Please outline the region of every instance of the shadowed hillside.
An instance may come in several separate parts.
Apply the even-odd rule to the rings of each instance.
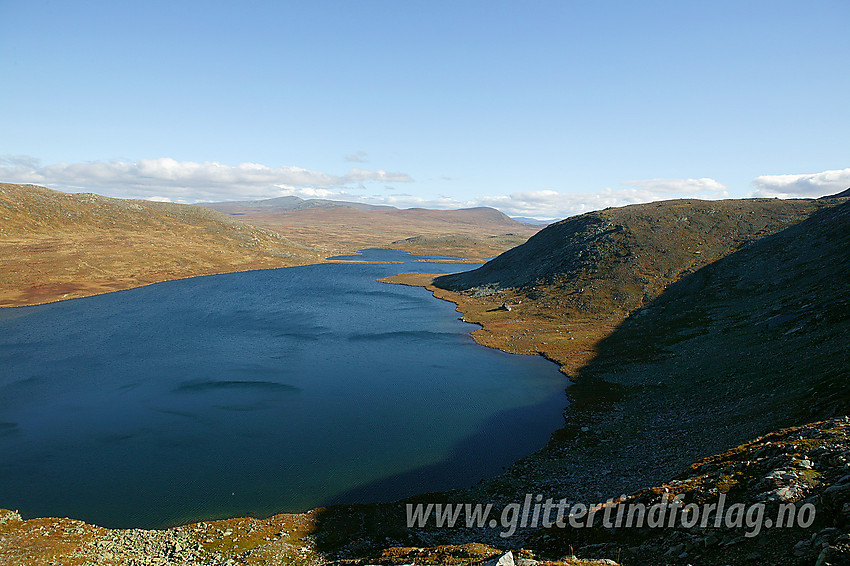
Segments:
[[[812,532],[779,533],[746,542],[732,532],[659,532],[655,541],[631,531],[615,537],[601,529],[589,537],[560,531],[555,539],[538,537],[536,543],[550,552],[562,552],[581,543],[611,542],[602,555],[612,557],[624,546],[635,546],[628,563],[651,564],[666,561],[664,554],[673,547],[673,557],[686,550],[681,564],[708,555],[707,563],[724,563],[746,548],[773,564],[794,564],[803,556],[814,562],[822,552],[836,559],[850,550],[838,537],[850,529],[850,491],[828,485],[844,480],[847,444],[846,417],[850,410],[850,359],[845,342],[850,330],[850,203],[845,200],[777,233],[758,240],[672,284],[659,298],[637,311],[597,346],[597,356],[577,372],[576,384],[567,390],[571,403],[566,412],[567,426],[556,434],[542,453],[510,471],[515,482],[549,486],[563,492],[600,490],[607,498],[634,491],[639,483],[656,484],[685,469],[668,487],[672,493],[684,493],[688,501],[707,501],[723,492],[741,501],[818,502],[821,521]],[[834,417],[842,418],[818,428],[806,427],[787,442],[784,433],[769,436],[751,448],[734,450],[686,469],[690,462],[782,428]],[[566,464],[579,461],[594,462],[593,468],[577,474]],[[823,536],[828,552],[819,544],[808,544],[826,527],[840,527]],[[819,439],[829,436],[838,443],[830,452],[822,448]]]
[[[611,335],[595,345],[593,358],[575,373],[575,384],[568,388],[567,426],[555,435],[548,449],[548,457],[568,458],[577,452],[606,462],[604,476],[594,473],[572,477],[555,471],[563,466],[532,468],[534,479],[572,491],[591,490],[630,492],[642,483],[658,482],[687,463],[776,429],[850,413],[850,360],[846,346],[850,322],[850,201],[835,207],[822,209],[798,224],[761,239],[683,278],[619,325]]]
[[[737,249],[745,242],[772,233],[800,220],[818,208],[817,201],[761,199],[716,201],[676,200],[607,209],[570,218],[549,226],[523,245],[509,251],[478,269],[460,274],[440,277],[438,286],[455,290],[486,286],[496,289],[545,285],[571,291],[583,290],[575,305],[588,308],[605,303],[622,310],[628,310],[655,296],[673,281]]]
[[[115,199],[92,194],[68,194],[32,185],[0,184],[0,306],[35,304],[135,287],[155,282],[198,275],[319,262],[322,256],[314,250],[292,242],[271,231],[252,227],[221,213],[194,206],[136,200]]]

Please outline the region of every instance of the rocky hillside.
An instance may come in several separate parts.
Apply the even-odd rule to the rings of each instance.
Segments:
[[[0,184],[0,306],[34,304],[122,289],[188,276],[300,264],[319,261],[322,256],[313,249],[297,244],[269,230],[251,227],[222,213],[194,206],[136,200],[115,199],[92,194],[69,194],[31,185]]]
[[[850,485],[847,467],[850,462],[850,418],[842,417],[776,431],[696,462],[668,481],[607,502],[599,501],[599,516],[590,530],[539,530],[523,542],[543,556],[574,554],[617,560],[625,564],[756,564],[821,565],[850,564]],[[680,497],[681,506],[695,505],[701,510],[720,501],[722,495],[725,508],[708,512],[706,524],[683,525],[679,522],[667,528],[611,529],[603,525],[605,507],[643,505],[648,509],[666,499]],[[757,510],[738,524],[729,511],[736,505]],[[810,508],[810,525],[804,511],[804,507]],[[787,510],[780,515],[780,505]]]

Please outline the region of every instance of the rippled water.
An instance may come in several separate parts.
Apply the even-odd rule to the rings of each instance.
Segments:
[[[467,264],[417,263],[401,251],[369,250],[360,259],[402,261],[403,265],[329,264],[201,277],[42,306],[0,309],[0,507],[20,510],[26,516],[69,516],[108,526],[154,527],[195,520],[302,510],[334,502],[392,500],[415,493],[468,486],[542,445],[562,421],[564,381],[556,366],[538,357],[511,355],[474,344],[468,333],[475,328],[458,320],[454,305],[434,299],[425,289],[377,283],[376,278],[407,271],[448,272],[475,267]]]

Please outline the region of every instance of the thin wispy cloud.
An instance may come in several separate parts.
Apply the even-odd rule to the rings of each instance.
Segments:
[[[818,173],[805,174],[767,175],[757,177],[752,183],[754,190],[751,195],[755,197],[804,198],[817,198],[841,192],[850,187],[850,168],[837,170],[830,170]]]
[[[384,183],[403,183],[413,181],[409,175],[403,173],[353,168],[341,176],[294,166],[287,166],[274,168],[254,163],[244,163],[234,166],[213,162],[178,161],[171,158],[145,159],[134,161],[98,161],[82,163],[61,163],[43,166],[37,159],[26,156],[8,156],[0,160],[0,178],[8,182],[33,183],[70,191],[99,191],[109,196],[132,198],[167,198],[176,202],[194,202],[216,200],[259,199],[300,192],[308,195],[325,197],[373,181]]]
[[[363,151],[357,151],[356,153],[348,155],[344,159],[349,162],[363,163],[367,162],[367,153]]]
[[[694,195],[696,194],[710,196],[715,198],[728,196],[728,191],[727,187],[715,180],[710,178],[688,179],[655,178],[647,180],[630,180],[623,183],[624,186],[629,186],[652,193],[663,194],[683,194]]]

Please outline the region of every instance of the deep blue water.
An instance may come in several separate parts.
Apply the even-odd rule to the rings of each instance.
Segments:
[[[329,503],[390,500],[418,493],[469,486],[543,445],[562,420],[565,381],[555,365],[539,357],[511,355],[475,344],[469,334],[475,327],[459,321],[453,304],[434,299],[425,289],[377,283],[376,278],[408,271],[443,273],[476,267],[468,264],[416,263],[404,252],[369,250],[354,259],[404,261],[403,265],[329,264],[201,277],[41,306],[0,309],[0,507],[20,510],[26,516],[68,516],[112,527],[156,527],[189,521],[303,510]]]

